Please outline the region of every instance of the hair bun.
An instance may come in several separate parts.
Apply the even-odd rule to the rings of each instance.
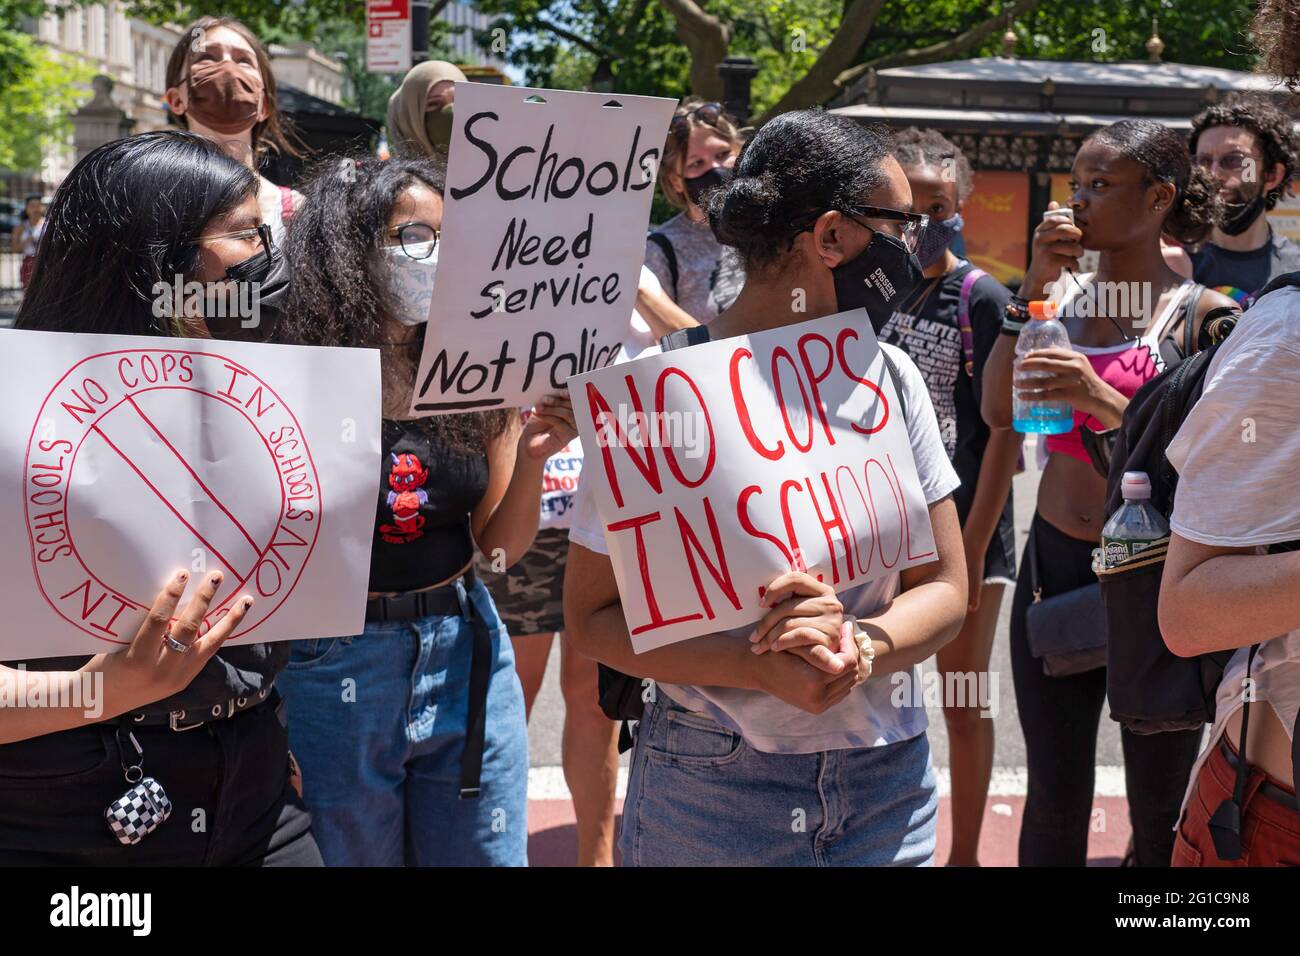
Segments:
[[[755,236],[766,231],[773,221],[775,211],[780,201],[780,195],[773,177],[769,171],[756,176],[736,176],[723,186],[712,191],[708,198],[708,219],[718,242],[743,249]]]
[[[1175,201],[1164,223],[1164,231],[1182,243],[1194,245],[1204,240],[1210,233],[1221,210],[1218,184],[1207,171],[1198,166],[1192,165],[1187,184]]]

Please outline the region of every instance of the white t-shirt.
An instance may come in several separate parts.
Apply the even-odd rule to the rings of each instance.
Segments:
[[[909,682],[901,684],[884,675],[861,684],[844,701],[820,715],[809,714],[761,691],[713,686],[658,684],[661,690],[685,708],[706,713],[740,733],[751,746],[760,751],[777,753],[810,753],[830,750],[879,746],[913,738],[926,730],[927,720],[920,693],[921,681],[919,667],[912,667]],[[952,493],[961,484],[946,454],[925,380],[911,359],[895,346],[882,345],[899,370],[909,434],[920,485],[928,503],[932,504]],[[610,553],[591,489],[590,479],[580,483],[569,540],[600,554]],[[846,612],[861,618],[891,601],[900,592],[900,575],[896,573],[839,593]],[[753,625],[720,632],[746,644]],[[659,353],[658,346],[640,352],[643,356]]]
[[[634,359],[646,349],[656,346],[657,342],[655,335],[646,319],[634,308],[627,333],[622,342],[623,359]],[[662,291],[662,287],[654,272],[643,263],[640,270],[639,286],[656,293]]]
[[[1300,430],[1294,421],[1300,402],[1300,290],[1288,287],[1265,296],[1249,309],[1210,362],[1204,391],[1166,452],[1180,476],[1170,528],[1184,538],[1206,545],[1228,547],[1259,547],[1300,539],[1300,488],[1295,477],[1300,471]],[[1264,640],[1251,669],[1256,702],[1267,702],[1291,734],[1300,708],[1300,633],[1299,629]],[[1219,686],[1210,744],[1217,742],[1229,717],[1241,707],[1248,647],[1233,653]],[[1208,747],[1198,762],[1196,772],[1210,751]]]

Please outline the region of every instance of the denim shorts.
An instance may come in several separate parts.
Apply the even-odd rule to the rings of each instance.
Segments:
[[[926,734],[893,744],[801,754],[777,754],[755,751],[741,735],[705,716],[685,709],[660,690],[638,726],[620,837],[620,850],[626,866],[932,866],[935,850],[938,797]]]
[[[368,624],[362,634],[352,637],[294,642],[292,658],[278,681],[289,707],[290,744],[303,773],[304,798],[312,812],[313,827],[325,864],[331,866],[526,865],[528,747],[522,690],[515,672],[512,645],[482,582],[467,591],[457,582],[462,595],[486,621],[492,634],[493,661],[487,702],[486,739],[479,799],[459,798],[459,777],[466,732],[473,624],[466,614]]]

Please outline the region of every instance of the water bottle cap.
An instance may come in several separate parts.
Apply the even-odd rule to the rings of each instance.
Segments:
[[[1143,499],[1150,499],[1152,491],[1151,484],[1147,473],[1140,471],[1126,471],[1123,476],[1121,484],[1122,495],[1126,500]]]
[[[1032,320],[1046,320],[1056,318],[1056,303],[1049,300],[1033,300],[1028,303],[1028,311]]]

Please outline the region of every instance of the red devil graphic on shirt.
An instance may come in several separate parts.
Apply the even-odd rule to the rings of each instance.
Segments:
[[[420,507],[428,502],[428,496],[423,487],[428,477],[428,472],[416,455],[409,453],[391,453],[392,465],[388,479],[390,490],[387,495],[387,504],[392,509],[393,523],[380,524],[379,530],[384,541],[395,544],[405,544],[422,537],[422,529],[427,519],[419,513]]]

